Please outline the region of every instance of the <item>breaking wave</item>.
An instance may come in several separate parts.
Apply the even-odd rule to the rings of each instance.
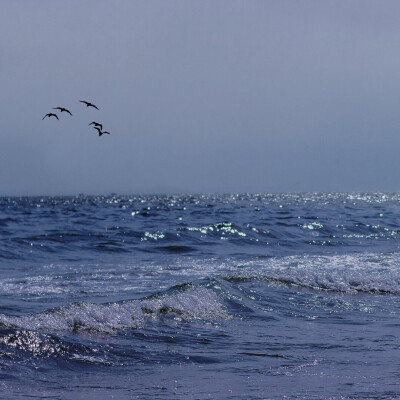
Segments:
[[[43,312],[26,316],[7,316],[0,313],[0,326],[12,328],[35,330],[66,331],[91,330],[102,332],[110,332],[130,328],[142,328],[148,320],[166,318],[185,320],[214,320],[224,318],[228,316],[222,303],[212,290],[202,287],[191,287],[187,289],[178,291],[174,293],[142,299],[117,303],[97,304],[83,302],[53,309]]]
[[[291,256],[278,259],[271,258],[261,266],[259,262],[252,261],[241,266],[245,270],[239,274],[230,274],[224,278],[229,281],[257,279],[277,284],[295,285],[307,288],[352,293],[361,292],[400,295],[400,254],[362,254],[357,255],[311,256]]]

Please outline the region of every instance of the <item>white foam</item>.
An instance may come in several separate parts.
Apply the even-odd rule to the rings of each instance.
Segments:
[[[400,254],[356,254],[354,255],[310,256],[293,256],[268,260],[262,264],[252,261],[242,266],[245,271],[236,277],[260,279],[285,284],[293,284],[311,288],[345,292],[349,293],[362,292],[371,292],[400,294]]]
[[[199,319],[214,320],[224,318],[228,316],[218,296],[212,291],[203,287],[198,287],[168,295],[140,300],[134,300],[121,303],[98,304],[86,303],[74,304],[61,308],[27,316],[17,317],[10,317],[0,313],[0,322],[6,326],[11,327],[35,330],[66,330],[87,329],[108,332],[121,329],[143,327],[148,319],[156,319],[166,316],[178,319],[184,319],[188,320]]]

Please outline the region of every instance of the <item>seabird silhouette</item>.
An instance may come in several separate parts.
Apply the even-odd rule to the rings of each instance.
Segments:
[[[53,116],[57,118],[57,120],[59,120],[58,116],[56,114],[52,113],[49,113],[45,115],[42,119],[42,120],[47,117],[52,117]]]
[[[97,109],[98,110],[99,110],[98,107],[91,103],[86,101],[79,101],[81,102],[85,104],[86,104],[87,107],[92,107]]]
[[[101,129],[97,127],[94,127],[94,129],[96,129],[98,131],[99,135],[100,136],[104,134],[110,134],[110,132],[106,131],[101,131]]]
[[[57,109],[61,111],[62,112],[66,112],[70,114],[72,117],[72,113],[67,109],[62,107],[57,107],[52,109]]]
[[[98,131],[99,135],[99,136],[103,135],[104,131],[103,133],[100,128],[96,127],[93,128],[96,129]]]
[[[90,123],[89,126],[93,124],[95,126],[101,127],[100,128],[101,130],[103,126],[101,126],[103,125],[94,121]]]

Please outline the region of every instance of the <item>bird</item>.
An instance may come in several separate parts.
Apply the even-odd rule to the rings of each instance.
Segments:
[[[58,116],[56,114],[52,113],[49,113],[45,115],[42,119],[42,120],[47,117],[52,117],[53,116],[57,118],[57,120],[59,120]]]
[[[98,131],[99,135],[100,136],[104,134],[110,134],[110,132],[106,131],[101,131],[101,129],[97,127],[94,127],[94,129],[96,129]]]
[[[99,135],[99,136],[103,135],[104,131],[103,133],[100,128],[96,127],[93,128],[96,129],[98,131]]]
[[[101,127],[99,128],[102,129],[103,128],[102,124],[98,123],[94,121],[90,123],[89,126],[93,124],[95,126]]]
[[[91,103],[86,101],[79,101],[81,102],[85,104],[86,104],[87,107],[92,107],[97,109],[98,110],[99,110],[98,107]]]
[[[52,109],[57,109],[61,111],[59,112],[66,112],[70,114],[72,117],[72,113],[67,109],[62,107],[57,107]]]

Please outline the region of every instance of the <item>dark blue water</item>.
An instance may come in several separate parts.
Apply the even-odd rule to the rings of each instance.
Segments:
[[[0,398],[86,399],[387,399],[400,397],[400,194],[318,194],[56,197],[0,198]]]

